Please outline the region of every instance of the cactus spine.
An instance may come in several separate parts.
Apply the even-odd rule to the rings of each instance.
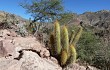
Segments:
[[[51,52],[51,53],[54,57],[55,54],[56,58],[61,62],[58,62],[62,65],[60,66],[65,66],[66,64],[75,62],[76,60],[76,55],[77,57],[75,46],[74,48],[75,45],[78,41],[81,35],[82,31],[82,27],[81,26],[76,34],[74,33],[76,32],[72,31],[71,36],[69,41],[69,36],[67,27],[64,25],[62,29],[61,35],[60,34],[60,26],[57,20],[54,24],[54,34],[51,34],[50,37],[51,50],[50,48]],[[61,36],[61,38],[59,37]]]

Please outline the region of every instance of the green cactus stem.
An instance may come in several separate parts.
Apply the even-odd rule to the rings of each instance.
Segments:
[[[75,46],[79,39],[82,33],[83,28],[80,26],[79,27],[78,32],[76,34],[72,43],[74,46]]]
[[[69,43],[72,44],[75,34],[75,32],[76,31],[72,30],[71,35],[69,41],[70,39]]]
[[[66,26],[63,26],[62,31],[62,49],[66,50],[67,54],[69,51],[69,42],[68,31]]]
[[[69,64],[77,62],[76,61],[76,59],[77,55],[75,47],[72,45],[70,47],[70,56],[68,60],[68,62]]]
[[[54,36],[53,31],[50,35],[50,44],[49,48],[50,48],[51,55],[55,55],[55,49],[54,40]]]
[[[60,59],[61,63],[61,66],[65,65],[67,61],[68,58],[67,53],[65,50],[62,50],[61,53],[61,61]]]
[[[55,41],[55,49],[57,54],[59,55],[61,51],[61,47],[60,34],[60,26],[58,22],[59,21],[55,21],[54,25],[54,29]]]

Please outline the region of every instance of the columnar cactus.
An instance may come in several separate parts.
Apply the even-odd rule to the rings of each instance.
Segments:
[[[64,50],[62,50],[61,53],[61,57],[60,61],[62,66],[66,64],[68,57],[68,55],[66,51]]]
[[[53,32],[50,34],[50,47],[48,48],[52,49],[50,51],[53,56],[55,52],[55,48],[54,39],[55,38]]]
[[[70,44],[72,44],[75,34],[75,32],[76,31],[72,30],[70,38],[70,42],[69,40]]]
[[[58,54],[59,55],[61,51],[61,47],[60,34],[60,26],[57,20],[54,25],[54,34],[55,40],[55,44],[56,48],[55,46],[56,54]]]
[[[71,54],[68,60],[68,63],[74,63],[76,61],[76,57],[77,55],[75,47],[72,45],[70,45],[70,54]]]
[[[82,29],[83,30],[81,26],[79,26],[79,28],[73,40],[72,44],[75,46],[79,39],[82,33]]]
[[[62,50],[63,48],[68,54],[69,50],[69,40],[68,35],[68,31],[66,27],[67,26],[63,26],[62,31],[62,36],[61,34],[62,38],[62,48],[63,46]]]
[[[60,64],[62,65],[60,66],[64,66],[68,64],[72,63],[76,61],[76,55],[77,55],[75,47],[74,47],[78,41],[81,35],[82,31],[82,27],[80,25],[78,32],[77,31],[75,35],[75,33],[72,29],[72,31],[70,39],[69,38],[68,34],[68,30],[66,26],[65,25],[63,26],[61,31],[62,31],[60,36],[60,26],[57,20],[54,24],[54,34],[53,32],[50,36],[50,42],[51,50],[50,48],[51,54],[54,56],[58,56],[56,58],[58,59]]]

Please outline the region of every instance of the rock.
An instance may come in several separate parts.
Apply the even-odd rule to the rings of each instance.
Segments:
[[[19,47],[21,47],[21,49],[28,49],[37,50],[35,51],[40,52],[40,56],[42,57],[46,57],[50,56],[50,54],[48,50],[46,48],[42,47],[42,46],[37,40],[36,42],[36,38],[32,37],[24,37],[26,38],[21,37],[17,37],[13,39],[13,42],[14,46]]]
[[[14,46],[11,42],[11,40],[2,40],[4,41],[0,41],[0,57],[4,57],[10,55],[14,52]]]
[[[0,41],[0,57],[2,57],[6,55],[7,53],[4,47],[3,48],[3,43],[4,42]]]
[[[40,44],[37,40],[36,42],[36,38],[31,36],[26,37],[22,37],[15,35],[17,34],[12,31],[8,30],[0,30],[1,34],[0,32],[0,70],[45,70],[43,69],[48,70],[61,70],[62,68],[56,63],[55,63],[49,58],[50,54],[48,50],[44,47],[43,46],[45,45]]]
[[[74,64],[69,65],[62,70],[100,70],[96,68],[91,66],[84,67],[86,66],[81,66],[78,64],[74,63]]]
[[[51,61],[53,61],[53,62],[58,64],[58,60],[56,58],[52,57],[50,57]]]
[[[62,70],[85,70],[87,69],[83,66],[79,66],[79,65],[75,63],[70,65],[69,65],[65,68]]]
[[[25,37],[17,37],[17,35],[14,31],[4,30],[0,30],[0,37],[1,35],[0,40],[0,44],[1,42],[0,48],[1,52],[0,50],[0,57],[5,56],[10,54],[13,55],[11,54],[15,55],[13,54],[15,49],[16,48],[20,47],[18,48],[20,49],[15,51],[19,51],[23,49],[31,50],[35,50],[35,51],[39,52],[41,57],[49,57],[50,55],[49,51],[45,48],[44,49],[43,45],[41,45],[38,41],[37,42],[35,37],[33,37],[29,36],[24,38]]]
[[[26,60],[26,62],[23,62],[25,63],[21,66],[22,70],[28,70],[26,69],[31,70],[61,70],[61,67],[60,67],[56,64],[51,61],[50,61],[46,59],[40,58],[37,54],[30,52],[25,51],[24,54],[26,55],[23,56],[24,60]]]
[[[86,70],[100,70],[96,68],[91,66],[87,66]]]
[[[56,64],[49,60],[39,57],[39,55],[34,52],[30,51],[23,51],[23,54],[21,59],[19,60],[14,60],[13,58],[5,59],[1,58],[3,59],[0,59],[0,70],[61,70],[63,69]]]
[[[10,35],[10,31],[9,31],[5,29],[4,30],[0,30],[0,37],[7,37],[5,36]]]

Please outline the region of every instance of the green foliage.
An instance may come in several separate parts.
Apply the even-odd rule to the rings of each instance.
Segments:
[[[82,35],[81,35],[80,39],[76,45],[77,46],[79,47],[76,47],[77,51],[77,58],[79,59],[79,63],[80,63],[84,65],[85,63],[93,66],[98,68],[102,70],[109,70],[110,68],[110,63],[109,65],[110,61],[110,53],[109,49],[110,51],[110,46],[108,45],[109,46],[105,46],[105,43],[101,41],[105,41],[101,39],[103,38],[100,39],[98,36],[95,35],[93,30],[92,29],[88,27],[89,28],[85,27],[87,29],[83,29]],[[68,26],[69,30],[74,30],[74,34],[76,34],[75,31],[78,31],[78,27],[76,26],[72,27],[74,26],[70,26],[69,28]],[[68,32],[71,33],[71,31]],[[71,38],[71,35],[70,36]]]
[[[78,43],[77,51],[78,55],[78,58],[83,62],[84,61],[85,63],[85,60],[87,64],[88,62],[91,66],[94,62],[93,60],[96,56],[98,51],[101,46],[100,44],[100,40],[97,38],[96,37],[94,33],[92,33],[94,32],[90,30],[86,31],[88,30],[84,30],[80,39]]]
[[[33,18],[32,22],[31,20],[29,26],[28,28],[27,28],[29,32],[33,34],[38,31],[40,32],[43,31],[44,28],[43,28],[41,23],[45,23],[49,22],[50,23],[57,19],[62,15],[59,14],[63,13],[63,11],[62,0],[30,0],[32,1],[28,0],[25,0],[21,2],[20,5],[21,6],[26,10],[26,12],[30,14]],[[36,25],[35,21],[36,22],[40,22],[41,25]]]
[[[78,54],[78,58],[82,61],[86,61],[87,63],[91,64],[94,62],[92,61],[96,55],[97,51],[100,46],[100,42],[99,41],[96,37],[93,32],[89,30],[89,31],[84,30],[82,34],[82,36],[79,41],[78,44],[77,50]]]
[[[62,65],[60,66],[64,66],[68,64],[72,63],[76,61],[76,50],[74,46],[74,43],[73,44],[74,40],[77,40],[77,41],[75,41],[75,43],[78,41],[80,36],[81,36],[82,30],[81,26],[79,30],[77,31],[79,32],[76,32],[75,36],[73,32],[72,35],[69,40],[69,36],[68,31],[68,30],[66,26],[65,25],[63,26],[61,31],[62,31],[60,36],[60,26],[57,20],[54,24],[54,38],[52,41],[51,36],[52,38],[52,33],[50,36],[50,47],[51,45],[50,51],[51,51],[53,47],[53,49],[56,48],[55,51],[51,52],[53,55],[54,56],[58,59],[60,64]],[[71,41],[72,41],[71,45],[69,41],[70,40]],[[55,41],[53,45],[53,40]],[[61,35],[61,39],[60,37]],[[72,38],[73,40],[71,40]],[[57,56],[56,54],[57,52]],[[73,37],[74,36],[76,37]],[[76,38],[78,39],[75,39]]]
[[[29,13],[33,16],[34,20],[33,19],[34,22],[37,21],[43,22],[49,20],[53,20],[60,16],[59,14],[62,13],[63,9],[62,2],[61,0],[32,0],[31,2],[29,1],[28,3],[28,0],[26,1],[23,3],[23,1],[20,5],[25,9],[26,9],[27,13]]]

